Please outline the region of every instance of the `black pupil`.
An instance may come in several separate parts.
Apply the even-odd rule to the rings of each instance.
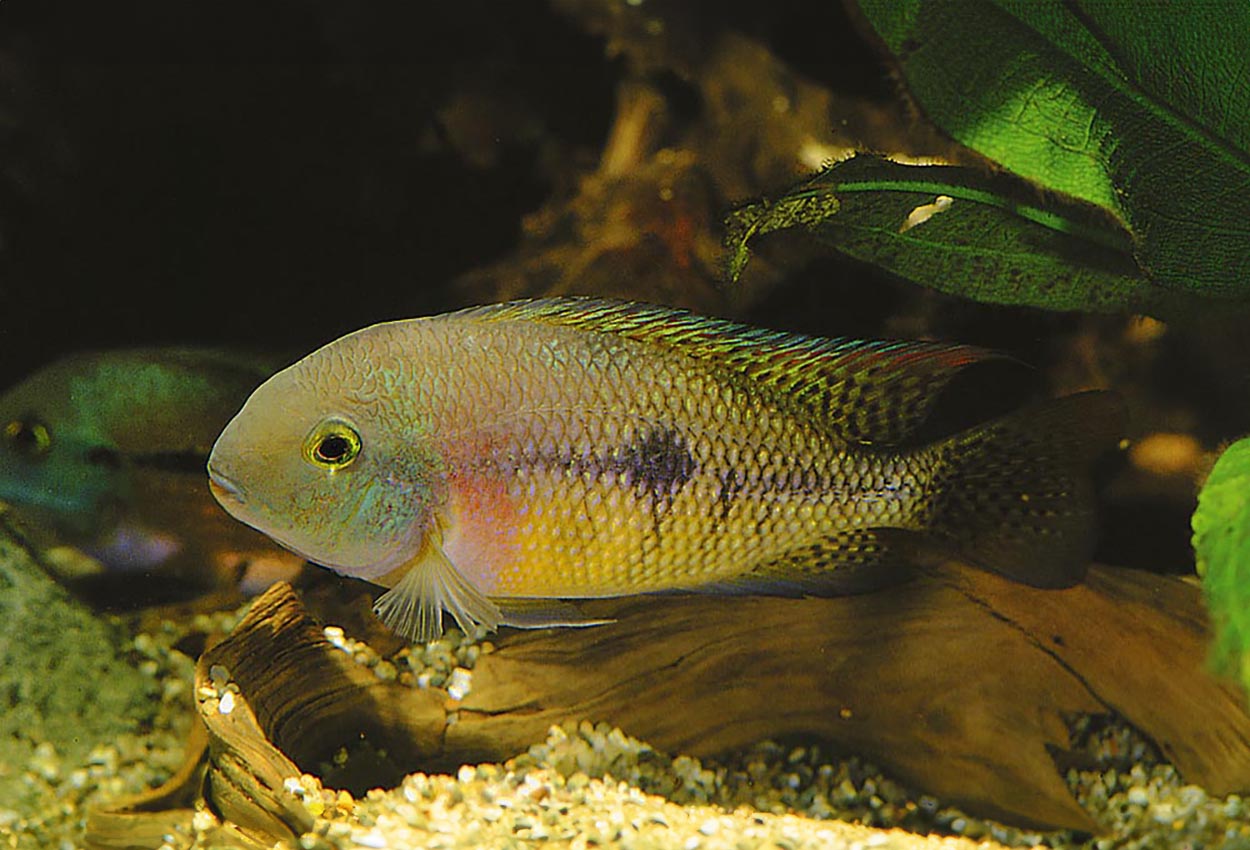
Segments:
[[[21,422],[10,425],[8,432],[11,442],[17,450],[26,453],[34,453],[39,451],[44,447],[41,443],[39,432],[40,427],[37,423]]]
[[[341,462],[350,452],[350,443],[345,437],[337,435],[331,435],[326,437],[320,442],[317,452],[320,459],[329,463]]]

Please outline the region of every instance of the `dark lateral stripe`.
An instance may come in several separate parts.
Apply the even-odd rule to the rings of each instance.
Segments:
[[[657,501],[670,499],[697,473],[698,465],[683,436],[676,430],[660,426],[650,430],[628,445],[614,447],[588,456],[565,449],[528,457],[522,462],[543,468],[571,472],[594,479],[611,474],[619,482],[634,489],[640,496],[650,496]]]
[[[686,444],[684,437],[675,430],[661,427],[651,431],[640,441],[613,451],[603,462],[603,471],[610,471],[626,477],[639,491],[661,497],[672,497],[695,473],[697,464]]]
[[[157,452],[130,456],[131,463],[137,468],[159,471],[191,474],[206,475],[207,455],[202,453],[191,451],[178,451],[174,452]]]
[[[738,495],[743,490],[745,479],[740,470],[725,470],[720,477],[721,483],[716,499],[715,518],[722,523],[728,516]]]

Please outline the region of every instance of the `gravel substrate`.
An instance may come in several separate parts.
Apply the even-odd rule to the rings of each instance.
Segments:
[[[455,776],[413,774],[392,790],[375,790],[358,799],[311,776],[290,777],[287,784],[317,819],[314,830],[298,840],[301,850],[426,847],[437,848],[619,847],[694,850],[925,848],[1011,847],[1169,848],[1250,850],[1250,809],[1239,796],[1216,798],[1182,780],[1139,735],[1121,723],[1096,718],[1080,720],[1073,730],[1081,769],[1068,769],[1066,779],[1083,806],[1112,829],[1106,836],[1033,832],[973,817],[884,777],[874,766],[856,758],[831,758],[816,746],[765,742],[721,763],[665,754],[604,724],[581,723],[551,728],[548,738],[507,763],[463,766]],[[0,845],[19,849],[80,847],[86,806],[140,791],[166,780],[179,763],[191,713],[193,659],[176,649],[191,635],[226,632],[242,613],[237,613],[164,624],[153,633],[136,636],[131,649],[143,674],[152,678],[163,697],[158,717],[149,735],[126,737],[93,753],[86,764],[63,764],[50,741],[24,773],[43,801],[34,811],[0,810]],[[494,646],[450,631],[444,640],[385,658],[331,626],[326,637],[381,677],[420,687],[472,688],[472,666]],[[166,848],[212,847],[216,820],[206,811],[197,814],[192,835]]]
[[[600,846],[651,848],[714,849],[972,846],[1131,848],[1250,848],[1250,829],[1240,797],[1213,798],[1195,786],[1184,786],[1171,766],[1153,761],[1151,746],[1126,727],[1111,723],[1086,736],[1086,755],[1123,766],[1069,772],[1068,782],[1092,814],[1114,830],[1099,838],[1070,832],[1038,833],[977,819],[882,777],[874,767],[857,759],[827,760],[816,747],[763,743],[728,763],[707,763],[685,756],[672,758],[605,725],[585,723],[553,728],[547,740],[507,763],[462,767],[456,777],[412,774],[396,790],[370,792],[362,801],[326,788],[310,775],[292,779],[290,786],[318,818],[316,830],[300,839],[304,850],[346,850],[363,847],[525,847],[537,842],[577,848]],[[1122,767],[1134,756],[1144,760]]]
[[[234,627],[243,611],[196,617],[185,623],[166,622],[156,632],[139,634],[120,649],[131,658],[141,676],[152,683],[151,693],[159,694],[159,703],[143,707],[144,732],[118,734],[110,743],[95,746],[85,759],[66,759],[55,740],[38,743],[35,757],[23,765],[0,765],[2,770],[19,771],[26,790],[20,808],[8,806],[14,801],[0,801],[0,846],[17,850],[70,850],[81,846],[87,812],[90,806],[106,804],[160,785],[172,776],[183,761],[185,743],[195,718],[192,695],[195,660],[175,647],[194,635],[224,634]],[[88,684],[101,692],[114,685],[107,679]]]

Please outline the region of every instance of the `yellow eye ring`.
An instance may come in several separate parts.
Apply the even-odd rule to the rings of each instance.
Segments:
[[[31,457],[40,457],[46,454],[50,450],[52,443],[51,433],[45,425],[36,420],[13,420],[6,424],[3,430],[3,437],[18,450]]]
[[[327,420],[316,426],[306,439],[304,446],[304,456],[307,461],[317,466],[331,470],[341,469],[351,464],[360,453],[362,446],[360,434],[350,425],[340,420]]]

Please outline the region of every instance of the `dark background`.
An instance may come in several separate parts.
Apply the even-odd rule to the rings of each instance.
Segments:
[[[383,4],[278,0],[250,3],[143,2],[58,4],[44,0],[0,0],[0,390],[60,354],[83,349],[160,344],[227,345],[299,355],[360,326],[516,294],[499,280],[534,280],[522,294],[541,294],[550,275],[531,273],[580,239],[579,218],[588,208],[610,221],[615,201],[578,204],[616,191],[640,217],[638,246],[613,254],[561,291],[601,292],[702,306],[764,324],[829,335],[938,337],[1004,348],[1035,368],[1040,393],[1112,384],[1130,400],[1134,436],[1157,431],[1193,434],[1208,453],[1250,426],[1250,354],[1238,328],[1180,327],[1142,343],[1130,317],[1084,317],[978,305],[919,289],[862,265],[800,247],[752,262],[769,281],[741,296],[725,290],[695,249],[718,241],[720,216],[736,201],[781,190],[801,173],[766,168],[768,131],[741,140],[740,163],[697,162],[674,184],[679,217],[638,204],[626,179],[587,190],[631,79],[662,98],[665,117],[640,163],[655,170],[654,151],[667,145],[703,158],[730,149],[743,124],[724,112],[759,110],[756,104],[712,100],[706,60],[727,33],[766,50],[786,72],[757,81],[764,97],[795,94],[798,78],[833,96],[827,117],[836,129],[856,118],[881,130],[876,138],[942,144],[904,102],[886,64],[836,2],[617,2],[581,0]],[[1118,563],[1187,570],[1194,475],[1119,477],[1109,500],[1103,556]],[[663,39],[627,35],[654,9],[667,27]],[[1000,406],[1010,394],[981,391],[959,401]],[[648,289],[651,275],[669,282]]]
[[[0,387],[67,350],[153,343],[227,343],[302,351],[372,321],[431,312],[454,306],[445,284],[457,274],[505,255],[517,242],[519,217],[549,199],[554,186],[536,166],[536,133],[549,134],[592,162],[607,133],[622,61],[605,55],[604,39],[539,1],[395,4],[268,2],[245,4],[145,2],[62,5],[35,0],[2,0],[0,18]],[[760,37],[803,71],[839,88],[889,95],[885,68],[851,29],[836,3],[711,3],[691,5],[688,17]],[[467,162],[444,142],[437,111],[457,89],[494,86],[540,122],[530,137],[499,138],[497,163],[485,168]]]

